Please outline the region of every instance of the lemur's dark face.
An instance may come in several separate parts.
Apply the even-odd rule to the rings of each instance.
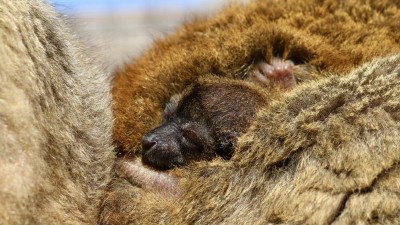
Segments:
[[[259,107],[265,104],[265,99],[254,89],[244,83],[232,82],[233,83],[215,82],[217,83],[201,84],[195,85],[191,88],[186,89],[181,96],[173,97],[164,110],[164,121],[160,126],[155,128],[143,136],[142,140],[143,156],[143,162],[160,169],[167,169],[177,166],[184,165],[192,161],[210,160],[216,156],[219,156],[225,159],[231,158],[236,144],[237,138],[249,125],[251,120],[255,115]]]
[[[191,92],[190,94],[183,97],[173,97],[164,110],[164,120],[162,124],[145,134],[142,139],[143,157],[144,162],[160,169],[169,169],[176,166],[184,165],[191,161],[208,160],[215,156],[215,142],[213,137],[213,133],[207,125],[207,116],[201,108],[201,104],[198,100],[195,92]]]

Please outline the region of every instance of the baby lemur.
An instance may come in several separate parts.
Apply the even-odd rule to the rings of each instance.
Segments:
[[[169,169],[175,166],[180,166],[192,161],[209,160],[218,155],[226,160],[232,156],[235,146],[237,137],[246,130],[259,108],[265,106],[269,101],[270,93],[261,90],[258,86],[245,81],[203,78],[199,82],[188,88],[180,95],[173,96],[164,109],[164,123],[146,134],[142,137],[143,162],[160,169]],[[272,89],[274,85],[286,89],[292,87],[296,83],[293,71],[294,64],[289,60],[274,58],[270,63],[262,62],[256,64],[255,68],[249,72],[250,79],[257,81]]]

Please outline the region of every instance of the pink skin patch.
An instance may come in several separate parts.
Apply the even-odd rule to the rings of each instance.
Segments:
[[[251,77],[256,81],[269,86],[273,86],[277,85],[288,89],[296,85],[296,81],[293,72],[295,65],[291,60],[285,60],[280,58],[274,57],[271,61],[271,63],[264,62],[259,62],[254,70],[250,72]]]
[[[179,198],[183,194],[178,184],[178,181],[172,176],[166,173],[162,172],[156,171],[143,165],[142,161],[138,159],[121,159],[117,161],[117,168],[123,177],[127,178],[131,182],[139,184],[143,188],[152,192],[158,193],[163,196],[167,199],[174,200]]]

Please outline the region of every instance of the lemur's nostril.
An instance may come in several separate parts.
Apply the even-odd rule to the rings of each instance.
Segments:
[[[156,143],[156,141],[154,141],[152,135],[145,135],[142,139],[142,147],[143,151],[146,151],[152,148]]]

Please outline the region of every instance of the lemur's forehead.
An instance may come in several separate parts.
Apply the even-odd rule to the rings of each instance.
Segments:
[[[182,98],[182,94],[176,94],[172,96],[169,101],[166,105],[164,109],[163,115],[164,119],[168,118],[174,115],[176,112],[179,106],[179,103]]]
[[[177,122],[176,118],[192,121],[196,120],[200,120],[205,117],[206,113],[203,106],[203,96],[204,88],[194,85],[185,89],[181,94],[173,95],[165,107],[163,115],[164,117],[164,121],[171,121],[171,119]]]

